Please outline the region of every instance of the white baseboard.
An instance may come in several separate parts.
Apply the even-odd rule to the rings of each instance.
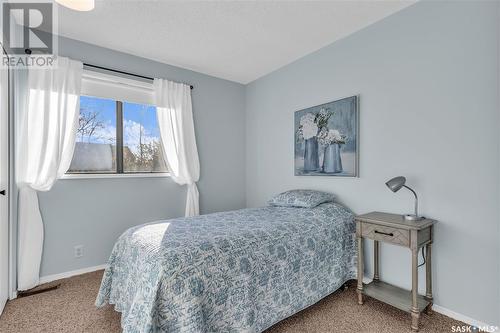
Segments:
[[[433,304],[432,309],[432,310],[436,312],[444,315],[453,319],[461,321],[469,325],[470,325],[482,328],[487,327],[491,327],[495,325],[489,325],[483,322],[469,317],[451,310],[436,304]],[[363,277],[363,283],[366,284],[370,283],[373,280],[367,277]]]
[[[42,284],[50,282],[61,279],[68,278],[74,276],[92,272],[104,269],[107,267],[107,264],[103,264],[97,266],[89,267],[71,271],[56,274],[44,276],[40,278],[40,282],[38,283]]]
[[[461,321],[469,325],[475,326],[480,328],[487,327],[491,327],[495,325],[490,325],[475,319],[469,317],[459,313],[453,311],[436,304],[433,304],[432,309],[434,311],[449,317],[453,319]]]

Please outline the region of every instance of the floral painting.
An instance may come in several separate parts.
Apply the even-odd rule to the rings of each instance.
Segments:
[[[295,112],[295,175],[302,176],[335,176],[358,177],[358,96],[350,97],[316,106]]]

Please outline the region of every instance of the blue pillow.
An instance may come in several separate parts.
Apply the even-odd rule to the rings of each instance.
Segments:
[[[273,197],[268,203],[272,206],[296,207],[311,208],[315,207],[322,203],[328,202],[332,202],[335,197],[332,193],[325,192],[312,190],[291,190],[279,194]]]

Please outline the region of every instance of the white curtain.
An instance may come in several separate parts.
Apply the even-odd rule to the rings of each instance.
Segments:
[[[200,167],[195,135],[192,109],[191,92],[190,86],[185,84],[169,81],[162,79],[154,79],[155,102],[157,109],[157,114],[161,138],[164,150],[165,161],[173,180],[177,183],[182,185],[187,184],[187,194],[185,216],[192,216],[199,215],[199,194],[196,183],[199,179]]]
[[[50,69],[32,69],[28,71],[27,96],[27,103],[20,113],[17,126],[17,142],[16,179],[19,190],[18,213],[18,290],[26,290],[37,286],[39,282],[39,273],[43,243],[43,223],[38,204],[38,199],[36,191],[49,191],[56,180],[66,172],[70,165],[74,150],[79,118],[79,100],[83,63],[58,56],[54,67]]]

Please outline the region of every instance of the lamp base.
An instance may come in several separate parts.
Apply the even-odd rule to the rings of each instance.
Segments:
[[[407,214],[403,216],[405,220],[410,221],[416,221],[424,219],[424,217],[415,215],[413,214]]]

